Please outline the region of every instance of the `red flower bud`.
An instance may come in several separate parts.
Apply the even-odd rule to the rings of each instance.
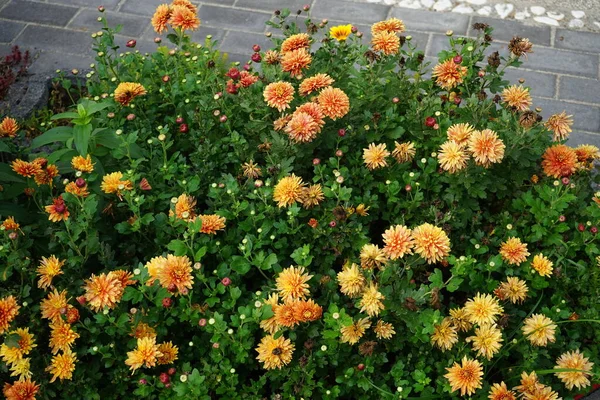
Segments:
[[[598,228],[595,226],[594,226],[590,228],[590,232],[593,234],[597,234],[598,232]]]
[[[78,188],[82,188],[85,187],[86,183],[86,182],[83,178],[79,178],[77,179],[76,179],[75,183]]]
[[[170,367],[172,368],[169,368],[168,372],[167,370],[168,375],[172,376],[173,375],[176,373],[176,369],[174,367]]]
[[[220,120],[221,123],[223,123],[227,122],[228,119],[226,115],[222,115],[219,120]]]
[[[478,72],[478,76],[481,78],[482,78],[486,75],[485,71],[481,70]]]
[[[342,157],[343,155],[343,151],[341,150],[337,150],[335,154],[338,157]]]
[[[254,183],[255,187],[259,188],[263,186],[263,181],[261,180],[256,180]]]
[[[171,387],[171,383],[169,382],[165,384],[165,388],[170,388]]]
[[[212,346],[214,349],[219,349],[220,345],[217,341],[216,343],[213,343]]]
[[[103,12],[105,11],[105,7],[101,5],[99,7],[98,5],[98,10],[99,12]]]
[[[358,32],[358,28],[356,26],[352,26],[351,28],[351,32],[354,34],[356,34]]]
[[[201,319],[200,319],[198,323],[200,327],[202,327],[206,326],[207,322],[208,321],[204,318],[203,318]]]
[[[17,232],[10,232],[9,235],[9,239],[14,240],[15,240],[19,237],[18,236]]]
[[[133,39],[128,41],[127,40],[126,47],[131,48],[135,48],[136,44],[137,44],[136,40]]]
[[[585,227],[584,224],[580,223],[577,228],[580,232],[584,232],[585,231]]]
[[[431,117],[427,117],[425,121],[425,125],[428,127],[433,127],[436,123],[436,122],[435,118]]]
[[[180,116],[176,118],[176,122],[177,124],[181,124],[184,123],[184,118]]]
[[[164,308],[170,308],[172,306],[173,302],[173,300],[169,297],[162,299],[162,304]]]
[[[228,277],[224,277],[221,281],[221,283],[225,286],[229,286],[231,283],[231,279]]]
[[[306,4],[303,6],[303,11],[308,12],[310,9],[310,5]]]
[[[164,75],[162,78],[163,82],[165,82],[165,83],[169,81],[170,80],[170,76],[168,75]]]
[[[453,62],[456,64],[460,64],[461,63],[463,59],[462,56],[458,55],[453,58]]]
[[[319,165],[321,161],[319,158],[314,158],[312,162],[314,166],[315,165]]]
[[[84,295],[82,295],[77,297],[77,301],[82,305],[85,305],[86,304],[86,300]]]
[[[126,118],[128,121],[132,121],[135,120],[136,116],[135,114],[131,113],[132,114],[128,114]]]
[[[361,363],[362,364],[358,364],[357,368],[359,371],[363,371],[365,369],[365,365]]]
[[[457,96],[454,98],[454,102],[456,105],[460,105],[460,104],[462,100],[459,96]]]
[[[337,223],[334,221],[330,221],[329,224],[329,226],[333,228],[336,227]]]
[[[399,103],[400,99],[398,97],[394,97],[392,100],[393,103],[395,104]]]
[[[182,133],[187,133],[189,130],[188,125],[183,123],[179,126],[179,132]]]
[[[262,58],[260,54],[258,53],[254,53],[253,55],[252,53],[251,59],[252,61],[257,63],[261,62]]]
[[[166,384],[170,382],[170,378],[168,374],[163,372],[164,373],[161,373],[159,377],[160,381],[164,384]]]
[[[159,37],[155,37],[154,41],[157,45],[158,44],[162,42],[162,39]]]
[[[338,130],[338,136],[343,137],[347,134],[346,133],[345,129],[342,128]]]
[[[412,186],[409,184],[408,183],[405,187],[405,189],[408,193],[409,192],[412,190]]]
[[[562,216],[559,216],[559,220],[560,222],[564,222],[566,221],[566,217],[564,215],[560,215]]]
[[[568,185],[570,182],[569,178],[567,177],[563,177],[562,180],[561,180],[564,185]]]
[[[234,80],[236,80],[240,78],[240,72],[237,68],[233,67],[229,69],[229,70],[225,75]]]
[[[139,380],[139,384],[144,385],[145,385],[149,382],[145,379],[143,378]]]
[[[254,44],[252,48],[253,50],[253,51],[257,53],[261,51],[261,47],[257,44],[255,44],[255,46]]]
[[[172,284],[169,284],[167,290],[172,293],[175,293],[177,291],[177,287],[174,283],[170,283]]]

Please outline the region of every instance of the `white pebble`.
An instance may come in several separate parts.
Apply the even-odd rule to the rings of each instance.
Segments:
[[[513,5],[509,3],[505,4],[496,4],[494,8],[500,17],[501,18],[503,19],[507,17],[511,14],[514,9]]]
[[[427,8],[431,8],[435,3],[435,0],[421,0],[421,4],[425,7]]]
[[[452,6],[453,5],[451,1],[449,0],[438,0],[435,4],[434,3],[433,10],[438,11],[444,11],[449,10]]]
[[[468,3],[474,5],[483,5],[487,3],[487,0],[467,0]]]
[[[545,24],[555,26],[559,26],[559,25],[558,21],[552,18],[544,16],[537,16],[533,18],[535,20],[534,21]]]
[[[487,16],[491,15],[492,9],[490,6],[485,6],[481,8],[477,11],[477,15],[478,14],[482,16]]]
[[[398,3],[398,6],[407,8],[416,9],[420,9],[421,7],[421,2],[420,4],[419,0],[403,0]]]
[[[575,18],[580,19],[585,18],[586,15],[584,11],[577,10],[573,10],[572,12],[571,10],[571,15]]]
[[[558,21],[559,21],[565,18],[564,14],[560,13],[550,12],[550,11],[546,13],[549,17],[554,19]]]
[[[568,25],[569,28],[583,28],[585,24],[584,23],[581,19],[574,19],[570,21]]]
[[[462,4],[460,4],[452,9],[452,12],[463,14],[470,14],[474,12],[474,10],[469,6]]]
[[[531,15],[527,10],[524,11],[515,13],[515,19],[519,20],[523,20],[532,16]]]
[[[530,9],[533,14],[539,16],[543,15],[546,11],[547,10],[543,7],[539,6],[534,6],[530,7]]]

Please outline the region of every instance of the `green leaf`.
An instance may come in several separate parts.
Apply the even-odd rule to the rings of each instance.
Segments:
[[[4,141],[0,141],[0,152],[10,152],[10,148],[8,146]]]
[[[405,129],[401,126],[399,126],[397,127],[386,134],[386,136],[392,139],[397,139],[401,137],[405,131]]]
[[[267,270],[271,269],[273,265],[277,263],[277,258],[276,254],[272,253],[268,255],[262,263],[260,267],[263,270]]]
[[[108,148],[113,149],[119,147],[121,143],[120,139],[116,135],[114,131],[104,130],[100,132],[95,131],[93,137],[97,145],[98,144],[104,146]]]
[[[455,292],[459,288],[461,284],[464,280],[465,279],[461,278],[454,277],[448,284],[446,288],[449,292]]]
[[[87,155],[89,141],[91,136],[92,128],[92,124],[87,124],[85,125],[76,125],[73,129],[75,146],[80,155],[85,156]]]
[[[98,103],[96,102],[90,101],[87,105],[87,115],[91,115],[96,113],[110,106],[111,104],[110,102],[106,101]]]
[[[62,113],[56,114],[51,117],[51,120],[66,119],[70,119],[79,118],[79,114],[75,112],[66,112]]]
[[[244,275],[249,272],[251,268],[251,264],[244,258],[240,256],[233,256],[232,259],[230,266],[234,271],[241,275]]]
[[[202,247],[195,253],[194,257],[194,261],[198,262],[199,261],[200,261],[202,257],[206,254],[207,250],[207,247],[205,246],[203,247]]]
[[[12,169],[9,164],[4,163],[0,163],[0,181],[5,182],[25,182],[25,180],[16,174]]]
[[[429,276],[429,281],[431,282],[433,287],[439,287],[437,288],[443,287],[443,278],[442,271],[436,268],[434,271],[434,273]]]
[[[7,335],[4,341],[4,343],[7,347],[12,348],[17,348],[19,347],[20,335],[16,333],[12,333],[12,334]]]
[[[186,243],[181,240],[173,240],[168,244],[167,248],[175,253],[176,256],[182,256],[186,254],[188,249]]]
[[[50,129],[43,134],[33,139],[31,146],[33,148],[38,148],[45,145],[56,142],[64,142],[73,136],[73,127],[61,126]]]

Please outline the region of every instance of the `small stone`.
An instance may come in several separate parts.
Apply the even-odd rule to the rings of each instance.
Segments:
[[[515,19],[519,20],[523,20],[530,17],[532,15],[526,10],[523,11],[515,13]]]
[[[401,7],[409,8],[414,9],[420,9],[421,7],[421,2],[420,4],[419,0],[403,0],[398,3],[398,5]]]
[[[559,25],[558,21],[552,18],[544,16],[537,16],[533,18],[535,20],[534,21],[545,24],[555,26],[559,26]]]
[[[539,16],[543,15],[546,11],[547,10],[543,7],[539,6],[534,6],[530,7],[530,9],[533,14]]]
[[[596,21],[593,22],[596,27],[599,28],[600,28],[600,22]]]
[[[571,13],[574,18],[579,19],[585,18],[586,15],[584,11],[576,10],[572,10]]]
[[[559,21],[565,18],[564,14],[560,13],[550,12],[550,11],[546,13],[549,17],[554,19],[558,21]]]
[[[474,12],[474,10],[469,6],[463,4],[459,4],[459,5],[453,8],[452,11],[453,12],[463,14],[470,14]]]
[[[510,15],[513,10],[514,10],[514,6],[509,3],[505,3],[507,4],[496,4],[494,8],[500,17],[501,18],[503,19]]]
[[[483,7],[477,11],[477,15],[478,14],[482,16],[487,16],[491,15],[492,11],[492,10],[491,6],[485,6]]]
[[[396,0],[384,0],[383,3],[387,5],[392,5],[396,4]]]
[[[427,8],[431,8],[435,3],[435,0],[421,0],[421,4],[425,7]]]
[[[439,0],[434,4],[433,9],[433,10],[438,11],[445,11],[450,9],[453,5],[451,1],[449,0]]]
[[[569,28],[583,28],[585,24],[584,23],[581,19],[574,19],[570,21],[568,25]]]
[[[487,0],[467,0],[468,3],[474,5],[483,5],[487,3]]]

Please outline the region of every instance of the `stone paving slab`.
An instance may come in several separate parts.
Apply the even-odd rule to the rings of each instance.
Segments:
[[[353,23],[364,33],[366,42],[370,39],[369,24],[390,17],[397,17],[404,21],[413,43],[426,53],[426,60],[435,62],[434,58],[440,50],[448,48],[446,32],[451,29],[456,36],[477,34],[471,27],[474,22],[484,22],[494,27],[494,41],[488,50],[507,54],[506,45],[514,35],[529,38],[534,45],[534,51],[519,69],[510,68],[506,72],[506,78],[516,84],[521,77],[530,87],[536,106],[542,107],[544,116],[565,110],[572,115],[575,122],[571,143],[586,141],[600,144],[600,34],[567,30],[560,28],[541,26],[530,26],[514,20],[503,20],[480,16],[409,9],[349,0],[191,0],[198,5],[202,24],[200,30],[192,34],[194,40],[202,43],[208,34],[218,41],[219,49],[229,53],[229,61],[247,62],[251,54],[251,46],[256,43],[265,49],[271,42],[263,35],[271,29],[265,26],[275,9],[289,8],[294,13],[305,4],[310,4],[315,20],[330,19],[330,24]],[[137,49],[143,52],[155,50],[153,39],[157,36],[150,26],[150,18],[158,5],[167,0],[0,0],[0,55],[5,55],[13,44],[31,50],[37,57],[30,71],[40,74],[49,73],[57,69],[86,68],[93,60],[90,33],[101,29],[96,9],[101,3],[107,9],[106,15],[112,27],[122,23],[123,29],[117,36],[117,43],[122,46],[131,38],[138,40]]]

